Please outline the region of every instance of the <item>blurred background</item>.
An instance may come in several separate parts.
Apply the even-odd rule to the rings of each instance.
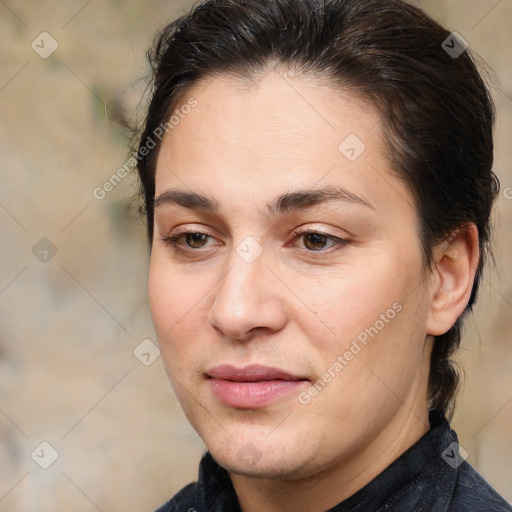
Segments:
[[[158,29],[187,10],[193,2],[153,0],[0,0],[0,511],[25,512],[152,511],[196,476],[203,445],[186,421],[168,383],[158,351],[149,313],[146,292],[147,251],[144,229],[132,204],[138,188],[132,173],[119,172],[128,159],[128,133],[121,127],[137,110],[148,69],[144,55]],[[453,423],[470,461],[499,492],[512,501],[512,169],[510,138],[512,131],[512,4],[511,0],[424,0],[415,2],[449,28],[458,31],[493,68],[499,80],[492,86],[498,112],[495,170],[503,185],[496,209],[496,267],[487,271],[476,312],[468,321],[460,358],[467,372]],[[106,184],[115,174],[114,185]]]

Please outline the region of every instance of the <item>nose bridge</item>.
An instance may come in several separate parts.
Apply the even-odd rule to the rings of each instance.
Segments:
[[[225,277],[221,282],[218,289],[215,304],[222,310],[225,306],[230,310],[246,316],[257,306],[260,292],[260,285],[264,285],[265,277],[264,257],[260,256],[253,261],[247,261],[234,250],[230,256],[228,264],[229,271]]]
[[[227,262],[228,272],[219,284],[210,313],[210,323],[227,335],[234,338],[241,339],[246,337],[248,332],[257,327],[264,327],[274,330],[279,329],[284,319],[284,312],[272,286],[273,275],[267,268],[267,259],[262,249],[258,249],[251,240],[244,240],[231,253]]]

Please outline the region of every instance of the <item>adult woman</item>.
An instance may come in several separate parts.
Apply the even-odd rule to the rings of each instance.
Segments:
[[[449,357],[459,345],[462,319],[475,300],[488,246],[490,214],[498,186],[492,170],[493,104],[463,41],[438,25],[420,10],[400,0],[210,0],[162,31],[153,54],[155,88],[137,154],[151,245],[149,292],[152,314],[167,372],[186,415],[207,446],[198,483],[187,487],[160,510],[170,510],[325,510],[498,511],[511,509],[466,462],[444,415],[450,413],[458,379]]]

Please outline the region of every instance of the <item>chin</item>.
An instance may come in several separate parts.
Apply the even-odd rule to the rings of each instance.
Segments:
[[[305,467],[309,473],[313,466],[316,451],[312,444],[303,442],[305,437],[297,432],[284,431],[279,434],[255,433],[253,429],[249,429],[244,432],[237,432],[227,443],[214,439],[203,439],[214,459],[230,473],[255,478],[273,478],[286,480],[306,477]]]
[[[218,463],[230,473],[251,478],[265,478],[287,480],[298,476],[304,466],[305,461],[300,461],[292,459],[284,460],[282,456],[275,457],[276,453],[262,453],[261,455],[255,456],[252,460],[247,456],[246,460],[241,460],[238,454],[227,455],[221,452],[217,454],[212,452],[212,455]]]

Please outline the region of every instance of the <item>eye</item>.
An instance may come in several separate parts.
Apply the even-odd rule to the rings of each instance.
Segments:
[[[182,232],[175,235],[161,239],[167,244],[183,250],[191,249],[194,250],[201,249],[208,246],[207,245],[208,240],[213,238],[212,236],[206,233],[196,232]],[[184,240],[185,245],[180,244]]]
[[[325,233],[313,231],[307,232],[294,232],[295,236],[293,240],[301,240],[303,244],[299,244],[299,248],[311,252],[324,252],[328,249],[338,246],[343,246],[349,243],[349,241],[336,236]],[[182,232],[162,239],[164,243],[173,247],[178,250],[185,251],[189,250],[196,251],[206,248],[212,245],[220,245],[218,244],[208,244],[209,240],[214,240],[214,236],[207,233],[188,231],[190,232]]]
[[[312,252],[321,252],[338,245],[343,246],[347,244],[349,241],[326,233],[316,232],[302,232],[300,233],[296,233],[294,240],[298,239],[303,241],[303,245],[306,250]]]

